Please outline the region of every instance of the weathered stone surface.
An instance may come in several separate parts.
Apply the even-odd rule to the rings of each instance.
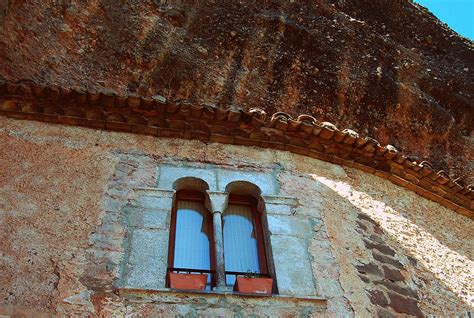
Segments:
[[[374,281],[375,284],[384,286],[388,289],[402,295],[418,299],[418,296],[416,292],[412,289],[403,284],[398,284],[390,281],[384,280],[380,280],[382,281]]]
[[[393,256],[395,255],[395,251],[391,248],[385,244],[375,243],[373,243],[367,240],[364,240],[365,246],[370,249],[374,249],[381,252],[382,253],[388,255]]]
[[[326,301],[318,297],[242,297],[242,295],[197,293],[182,291],[160,291],[149,293],[137,291],[122,290],[118,293],[128,299],[127,314],[142,317],[170,316],[172,317],[179,316],[185,313],[199,317],[224,317],[233,316],[233,313],[247,317],[310,317],[323,318],[326,314]],[[143,302],[143,298],[147,298],[151,302]]]
[[[358,213],[357,216],[358,219],[366,221],[371,223],[375,226],[378,226],[378,223],[368,216],[362,213]]]
[[[390,302],[389,306],[393,308],[396,312],[409,314],[410,315],[418,317],[424,317],[423,313],[421,311],[418,306],[417,301],[409,298],[402,297],[396,294],[390,293],[389,291],[388,295],[390,300]]]
[[[269,203],[265,205],[265,209],[268,214],[271,215],[271,214],[282,215],[291,216],[295,211],[294,207],[290,205],[284,204],[277,204]]]
[[[383,266],[384,277],[389,280],[392,281],[396,282],[397,281],[403,281],[404,279],[404,277],[400,271],[389,268],[385,266]]]
[[[357,221],[357,223],[358,227],[362,229],[363,231],[367,231],[368,229],[366,225],[359,221]]]
[[[2,78],[74,87],[79,91],[87,87],[96,93],[83,96],[94,103],[105,99],[98,93],[108,87],[121,95],[128,93],[136,95],[125,102],[135,108],[146,105],[152,96],[161,95],[168,100],[200,100],[220,106],[238,105],[263,108],[269,113],[284,111],[291,114],[305,113],[324,116],[323,120],[360,131],[368,131],[371,136],[384,143],[392,142],[420,157],[427,157],[438,167],[448,164],[452,171],[463,171],[468,177],[473,168],[467,163],[472,155],[469,138],[472,121],[472,89],[469,85],[472,73],[471,43],[452,32],[424,9],[410,1],[374,2],[366,0],[361,2],[306,3],[279,1],[275,3],[260,3],[249,1],[230,5],[226,3],[203,3],[198,6],[185,2],[172,5],[150,1],[122,3],[110,2],[97,6],[71,2],[43,4],[9,2],[0,31],[2,47],[0,74]],[[62,93],[57,89],[49,89],[44,94],[56,98]],[[81,49],[76,48],[78,35],[81,39]],[[88,28],[81,26],[88,20]],[[119,39],[129,39],[123,44]]]
[[[358,265],[356,267],[359,273],[364,274],[370,274],[378,276],[381,276],[382,274],[382,273],[379,267],[375,264],[369,263],[370,264]]]
[[[295,237],[278,235],[271,235],[270,239],[272,248],[274,261],[276,268],[275,268],[279,291],[285,295],[310,295],[315,293],[314,278],[311,267],[311,263],[308,258],[307,247],[307,242],[303,239]]]
[[[164,210],[169,209],[169,208],[172,204],[172,198],[170,197],[154,196],[148,196],[144,195],[136,200],[132,205],[135,205],[141,208],[146,209],[159,209]]]
[[[151,211],[143,211],[143,225],[141,225],[145,228],[156,229],[162,229],[164,230],[169,229],[170,225],[170,220],[171,210],[169,209],[155,209]]]
[[[117,277],[116,260],[121,258],[121,252],[95,249],[90,245],[91,233],[106,233],[113,228],[110,223],[123,221],[122,207],[139,199],[139,193],[126,191],[114,185],[114,197],[105,194],[110,185],[117,183],[133,187],[155,187],[159,172],[155,168],[160,162],[183,162],[230,167],[235,170],[280,167],[274,172],[282,196],[293,198],[289,204],[295,206],[295,217],[306,217],[310,220],[313,236],[305,245],[309,255],[309,268],[295,268],[299,271],[314,273],[302,283],[310,281],[318,288],[312,294],[327,296],[327,311],[320,316],[366,317],[375,315],[379,306],[373,305],[365,291],[374,289],[372,275],[367,275],[366,283],[357,276],[354,265],[373,263],[393,269],[407,270],[407,283],[377,284],[377,289],[397,294],[401,291],[392,287],[408,288],[420,295],[419,307],[425,315],[460,316],[466,313],[466,304],[472,300],[472,249],[470,237],[472,221],[452,211],[370,174],[286,152],[173,139],[162,139],[0,118],[0,180],[1,222],[0,261],[4,275],[0,275],[0,298],[4,304],[21,304],[37,311],[50,311],[59,316],[102,315],[122,316],[132,313],[143,316],[168,312],[182,315],[206,312],[207,308],[201,297],[192,297],[193,304],[126,302],[121,297],[109,295]],[[385,240],[396,253],[396,259],[366,248],[363,239],[375,232],[368,222],[361,220],[369,229],[368,233],[358,233],[356,221],[359,213],[365,214],[378,224]],[[64,302],[64,298],[79,294],[85,290],[92,290],[93,309]],[[216,314],[224,316],[250,313],[248,308],[229,307],[213,309]],[[293,250],[296,244],[285,242],[290,246],[280,252],[289,264],[287,272],[294,274]],[[115,164],[125,157],[138,164],[129,171],[125,169],[114,176]],[[275,317],[275,309],[265,306],[258,310],[264,315]],[[294,313],[295,303],[291,302],[287,309],[278,308],[283,312]],[[114,211],[106,211],[107,201],[114,199]],[[416,268],[407,259],[407,255],[417,260]],[[297,315],[308,316],[302,306]],[[149,249],[162,251],[165,247],[156,246]],[[209,303],[218,299],[210,297]],[[388,264],[387,259],[397,263]]]
[[[384,307],[388,304],[388,301],[385,295],[382,291],[378,290],[370,290],[366,293],[368,293],[370,301],[375,305],[381,306]]]
[[[158,180],[158,188],[163,189],[172,189],[174,183],[181,178],[192,177],[205,181],[210,191],[216,191],[225,192],[227,184],[237,181],[242,181],[249,182],[258,186],[262,195],[273,195],[278,194],[278,184],[275,183],[272,173],[257,171],[240,171],[223,167],[211,166],[194,167],[182,163],[177,165],[164,165],[160,166],[160,176]]]
[[[386,309],[382,308],[377,308],[376,313],[378,318],[394,318],[396,317],[393,313]]]
[[[377,243],[382,244],[386,244],[385,242],[380,236],[376,235],[371,235],[368,237],[366,237],[370,240]]]
[[[268,215],[267,217],[268,227],[272,235],[273,234],[282,235],[286,235],[304,238],[307,237],[311,237],[313,233],[312,232],[310,221],[306,218],[302,218],[294,216]]]
[[[370,278],[366,276],[361,274],[358,274],[359,278],[365,283],[368,284],[372,281],[369,279]]]
[[[380,254],[376,253],[373,253],[373,255],[374,259],[384,264],[392,265],[393,266],[399,269],[403,269],[403,265],[397,260],[387,256]]]
[[[159,289],[165,287],[165,280],[167,264],[167,252],[169,231],[145,230],[137,230],[133,231],[130,244],[130,254],[126,262],[125,272],[123,274],[123,282],[120,287],[144,289]]]

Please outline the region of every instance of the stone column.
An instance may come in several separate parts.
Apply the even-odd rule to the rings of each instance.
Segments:
[[[226,284],[225,279],[224,254],[223,244],[222,213],[219,211],[213,211],[213,228],[214,240],[215,262],[215,271],[216,289],[221,289],[225,288]]]
[[[207,191],[210,201],[210,207],[209,207],[212,212],[213,218],[213,234],[214,240],[215,262],[215,270],[216,290],[221,290],[226,289],[224,257],[223,227],[222,226],[222,213],[227,206],[228,194],[221,192],[215,192]]]

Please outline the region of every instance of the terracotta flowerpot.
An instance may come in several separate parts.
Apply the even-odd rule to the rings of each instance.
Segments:
[[[263,294],[270,295],[272,292],[273,280],[272,278],[254,277],[237,277],[236,282],[234,286],[234,290],[240,292],[244,293]]]
[[[192,274],[174,273],[170,272],[169,275],[170,288],[185,290],[204,290],[206,286],[207,280],[207,274]]]

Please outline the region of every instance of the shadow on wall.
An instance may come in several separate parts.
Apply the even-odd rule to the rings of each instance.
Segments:
[[[338,204],[328,201],[322,203],[323,216],[334,253],[341,268],[341,283],[353,305],[358,302],[346,291],[357,289],[362,293],[353,280],[356,274],[365,285],[364,290],[371,304],[367,309],[373,314],[384,317],[394,313],[402,313],[421,317],[425,315],[441,315],[469,317],[472,312],[474,292],[472,281],[474,264],[472,254],[472,240],[468,237],[473,231],[472,221],[425,199],[420,198],[415,194],[396,187],[387,181],[381,180],[382,184],[379,188],[369,181],[363,173],[346,170],[352,181],[349,185],[346,180],[338,180],[317,175],[310,175],[318,192],[325,200],[337,198]]]

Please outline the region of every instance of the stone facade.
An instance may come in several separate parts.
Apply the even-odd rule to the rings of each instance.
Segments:
[[[172,316],[195,316],[370,317],[438,316],[449,317],[472,315],[474,300],[473,244],[470,236],[474,227],[471,219],[394,184],[373,174],[281,150],[112,132],[17,120],[0,117],[0,236],[0,314],[14,316]],[[174,194],[162,166],[192,166],[208,171],[219,169],[272,177],[275,183],[261,182],[272,189],[263,194],[274,262],[284,262],[307,254],[308,265],[283,274],[276,273],[277,284],[290,287],[271,297],[244,296],[231,293],[182,293],[166,289],[162,280],[166,259],[169,208]],[[298,289],[301,279],[315,288],[293,293],[291,288]],[[145,266],[151,260],[155,261],[155,267]]]

